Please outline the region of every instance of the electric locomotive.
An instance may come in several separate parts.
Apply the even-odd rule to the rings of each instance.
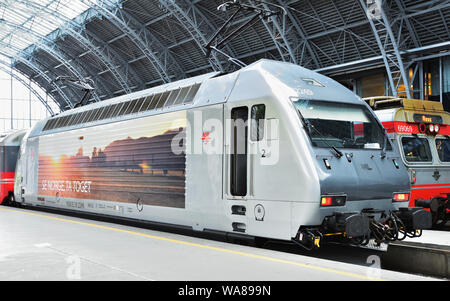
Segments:
[[[450,113],[444,111],[443,104],[439,102],[379,96],[365,99],[374,110],[388,132],[393,142],[401,149],[402,160],[409,172],[411,185],[411,197],[409,205],[427,208],[432,212],[433,225],[438,226],[445,225],[450,216]]]
[[[397,149],[392,147],[381,124],[365,102],[349,90],[330,78],[293,64],[268,60],[261,60],[234,72],[226,74],[214,72],[79,107],[38,122],[25,137],[21,147],[17,168],[15,200],[23,204],[87,212],[155,223],[170,224],[194,230],[238,236],[292,241],[308,249],[319,247],[322,240],[334,237],[353,243],[364,243],[373,237],[379,241],[402,239],[406,234],[417,235],[431,224],[430,212],[419,208],[408,208],[410,186],[408,174]]]
[[[15,131],[10,131],[0,135],[0,204],[4,204],[8,205],[12,202],[14,189],[15,170],[18,152],[22,139],[25,134],[26,130],[17,130]]]

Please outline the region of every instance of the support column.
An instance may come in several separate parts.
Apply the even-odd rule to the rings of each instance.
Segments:
[[[424,100],[425,92],[424,94],[425,89],[424,84],[424,78],[423,65],[423,61],[419,61],[421,62],[418,62],[419,66],[419,72],[420,80],[419,78],[420,95],[420,99]]]
[[[403,82],[404,87],[407,98],[411,98],[410,84],[405,68],[402,57],[399,50],[399,44],[392,30],[390,21],[383,8],[383,0],[360,0],[361,6],[366,13],[367,18],[372,29],[375,38],[379,47],[385,66],[391,90],[394,97],[398,97],[398,89],[401,82]]]
[[[46,91],[46,93],[45,96],[46,94],[45,101],[48,106],[48,94]],[[46,111],[46,118],[48,118],[48,114],[49,112],[47,109]]]

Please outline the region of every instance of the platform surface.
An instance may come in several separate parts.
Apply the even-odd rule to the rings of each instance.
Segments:
[[[450,247],[450,231],[428,230],[424,230],[422,234],[422,236],[415,238],[411,238],[407,237],[404,241],[407,242],[411,242],[427,244],[432,244],[445,246]]]
[[[0,206],[0,280],[189,280],[292,280],[415,280],[434,279],[424,277],[353,264],[272,250],[252,247],[129,226],[26,209],[20,209]]]

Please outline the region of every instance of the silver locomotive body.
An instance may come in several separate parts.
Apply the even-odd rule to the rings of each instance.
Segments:
[[[398,151],[385,140],[381,125],[365,103],[350,91],[329,78],[292,64],[262,60],[234,73],[223,75],[213,73],[157,87],[71,110],[37,124],[26,138],[17,167],[22,176],[16,179],[15,200],[28,204],[61,208],[183,226],[200,231],[215,231],[284,240],[293,240],[304,246],[315,246],[324,234],[334,234],[349,238],[370,238],[372,225],[378,226],[389,220],[403,224],[402,229],[409,231],[428,227],[429,217],[426,211],[407,208],[408,202],[393,202],[394,194],[409,195],[409,178]],[[325,132],[329,118],[339,127],[344,121],[345,137],[340,138]],[[341,108],[351,112],[355,119],[343,120]],[[377,134],[366,142],[365,131]],[[352,137],[354,146],[341,144]],[[368,129],[358,133],[362,124]],[[326,111],[331,105],[334,111]]]

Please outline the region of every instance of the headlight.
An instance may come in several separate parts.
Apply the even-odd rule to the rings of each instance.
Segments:
[[[321,201],[320,205],[323,207],[332,206],[344,206],[346,201],[346,195],[326,195],[321,197]]]
[[[404,202],[409,201],[409,193],[394,193],[393,196],[393,201],[396,202]]]

